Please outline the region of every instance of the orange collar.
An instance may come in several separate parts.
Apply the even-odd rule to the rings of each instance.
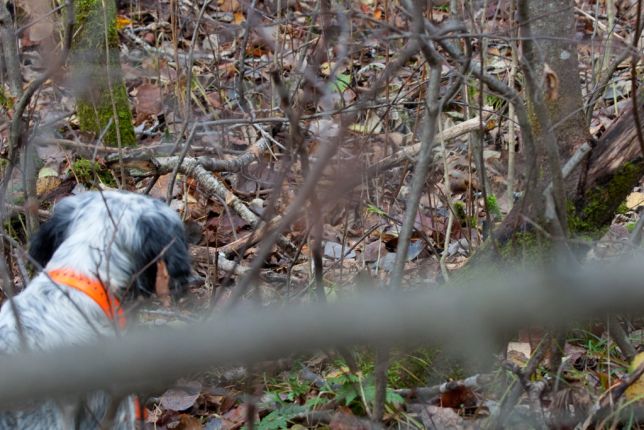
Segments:
[[[117,319],[118,324],[121,329],[124,329],[126,325],[126,319],[118,299],[108,292],[104,286],[100,281],[76,272],[70,269],[54,269],[47,272],[50,279],[56,283],[68,286],[84,293],[92,299],[103,311],[107,317],[111,320]]]

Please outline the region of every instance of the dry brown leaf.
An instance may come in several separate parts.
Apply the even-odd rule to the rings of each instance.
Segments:
[[[421,421],[426,429],[433,429],[437,430],[441,429],[460,430],[464,428],[464,419],[451,409],[428,405],[416,404],[411,404],[408,409],[413,412],[418,414]]]
[[[161,260],[157,262],[157,271],[155,285],[155,292],[164,307],[168,308],[171,304],[171,295],[169,285],[169,276],[165,262]]]
[[[507,346],[506,355],[509,361],[520,366],[525,366],[530,358],[532,350],[531,346],[529,342],[509,342]]]
[[[136,113],[135,123],[139,124],[161,113],[163,108],[162,101],[162,93],[160,88],[156,85],[148,83],[144,83],[136,88],[134,92],[134,101]]]
[[[50,167],[44,166],[39,172],[36,184],[36,192],[38,196],[41,196],[48,193],[52,191],[62,183],[62,179],[59,178],[57,171]]]
[[[354,416],[348,408],[338,408],[339,412],[335,414],[329,424],[329,428],[333,430],[359,430],[367,428],[365,424],[361,422],[358,418]]]
[[[441,394],[440,401],[441,406],[455,409],[472,408],[476,406],[477,400],[475,393],[470,388],[463,386],[459,386]]]
[[[218,0],[217,5],[222,12],[232,12],[237,11],[240,9],[240,5],[239,1],[235,0]]]
[[[165,410],[176,411],[184,411],[192,407],[200,396],[202,385],[197,381],[182,381],[180,386],[166,390],[160,398],[160,404]]]
[[[193,416],[185,414],[180,414],[179,424],[174,428],[177,430],[201,430],[203,427],[199,419]]]

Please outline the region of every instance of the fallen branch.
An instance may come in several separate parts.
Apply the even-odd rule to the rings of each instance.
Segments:
[[[644,290],[640,287],[644,269],[641,264],[628,267],[594,267],[574,273],[556,274],[556,270],[510,274],[502,278],[485,277],[477,280],[476,288],[450,288],[412,293],[370,295],[341,302],[289,307],[288,312],[283,309],[257,309],[227,313],[187,327],[175,328],[161,327],[127,334],[119,338],[101,339],[95,345],[69,346],[53,351],[17,354],[0,358],[0,403],[4,407],[104,388],[120,393],[147,391],[185,375],[217,366],[242,363],[249,364],[295,353],[326,348],[364,344],[381,345],[398,345],[439,344],[471,360],[494,352],[494,340],[499,334],[521,327],[564,324],[610,311],[635,312],[644,300]]]
[[[212,173],[205,169],[197,159],[193,158],[185,158],[178,169],[178,172],[195,179],[202,186],[209,197],[215,198],[223,202],[234,210],[244,220],[256,228],[260,223],[260,218],[246,206],[246,204],[224,185]],[[177,165],[180,157],[166,157],[157,159],[151,160],[151,164],[156,166],[156,174],[163,174],[172,172]],[[283,236],[280,236],[277,243],[284,248],[290,250],[295,250],[296,248],[294,244]],[[136,165],[139,166],[146,160],[135,160]],[[126,164],[124,167],[128,169],[133,166]]]
[[[281,218],[280,216],[276,216],[267,223],[263,223],[259,227],[254,229],[253,231],[241,236],[237,239],[225,245],[218,247],[210,247],[210,251],[219,252],[225,254],[239,253],[243,249],[254,245],[260,241],[265,237],[266,233],[277,225]]]
[[[247,269],[234,261],[228,259],[219,251],[217,249],[205,246],[191,246],[189,251],[193,261],[203,264],[213,264],[216,260],[218,268],[226,272],[239,276],[243,275]]]
[[[481,124],[488,130],[496,126],[489,121],[493,113],[490,107],[489,109],[483,111],[483,120],[479,116],[472,118],[440,132],[435,136],[434,141],[448,141],[464,134],[475,131],[480,130]],[[422,143],[418,143],[406,147],[391,155],[380,160],[369,167],[369,172],[372,174],[392,168],[406,160],[416,157],[420,151]]]
[[[269,148],[270,144],[269,140],[263,137],[255,142],[249,149],[239,156],[229,160],[217,160],[210,157],[199,157],[198,161],[207,170],[214,172],[218,172],[222,171],[227,172],[236,172],[247,166],[258,159]]]
[[[464,388],[472,390],[480,389],[493,381],[494,376],[490,374],[477,374],[462,380],[451,381],[428,387],[419,387],[413,388],[395,389],[394,392],[404,397],[416,397],[424,399],[430,399],[439,395],[449,393]]]

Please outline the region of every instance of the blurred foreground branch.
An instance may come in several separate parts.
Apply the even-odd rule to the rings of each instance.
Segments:
[[[519,327],[542,325],[552,327],[610,312],[639,312],[644,301],[644,289],[640,287],[644,274],[644,266],[632,264],[624,267],[597,267],[573,273],[533,272],[481,277],[471,286],[448,285],[436,290],[360,296],[337,303],[294,306],[287,309],[242,309],[217,315],[199,324],[178,329],[164,327],[138,331],[119,338],[101,339],[94,345],[72,346],[45,353],[31,353],[1,357],[0,362],[0,403],[3,407],[102,388],[110,389],[118,393],[146,391],[159,388],[184,375],[222,365],[250,363],[317,349],[361,344],[415,346],[421,343],[437,344],[450,353],[458,353],[468,360],[477,361],[496,350],[496,341]]]

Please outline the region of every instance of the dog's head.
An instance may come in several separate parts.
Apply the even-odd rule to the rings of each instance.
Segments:
[[[48,269],[69,268],[90,276],[96,276],[118,296],[124,298],[139,294],[148,295],[154,292],[158,261],[164,261],[170,280],[170,289],[173,294],[180,294],[192,278],[187,241],[182,221],[175,212],[159,200],[133,193],[111,191],[107,192],[89,192],[65,198],[56,205],[53,215],[39,230],[30,241],[29,255],[39,264]]]

